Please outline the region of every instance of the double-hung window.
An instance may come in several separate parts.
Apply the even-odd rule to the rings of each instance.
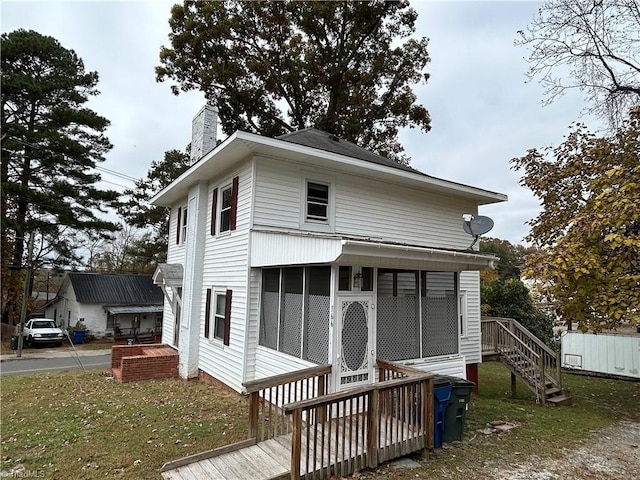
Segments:
[[[306,220],[327,222],[329,218],[329,185],[315,182],[307,181],[306,198]]]
[[[222,233],[236,230],[239,178],[234,176],[231,184],[218,189],[214,188],[212,192],[211,221],[211,235],[216,235],[216,231]]]
[[[177,209],[177,213],[176,236],[176,244],[185,244],[186,240],[188,220],[188,209],[186,205]]]
[[[221,290],[207,289],[206,296],[204,335],[207,339],[221,342],[225,345],[230,345],[230,340],[231,310],[232,290]]]
[[[225,232],[230,230],[231,210],[232,188],[231,184],[229,186],[222,189],[222,198],[220,214],[220,232]]]
[[[226,298],[226,294],[216,292],[215,294],[214,303],[215,307],[214,314],[214,321],[213,338],[223,341],[224,340],[225,324]]]

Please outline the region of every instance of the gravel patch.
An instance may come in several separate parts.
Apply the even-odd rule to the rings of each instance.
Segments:
[[[489,475],[497,480],[640,480],[640,423],[623,421],[594,433],[583,445],[572,450],[564,449],[556,458],[543,460],[535,456],[528,457],[525,461],[490,469]]]

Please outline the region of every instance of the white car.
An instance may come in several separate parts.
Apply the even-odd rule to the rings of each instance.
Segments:
[[[56,325],[55,320],[43,318],[38,318],[27,321],[23,330],[23,337],[27,346],[32,346],[36,344],[54,343],[58,346],[62,345],[64,334],[62,330]]]

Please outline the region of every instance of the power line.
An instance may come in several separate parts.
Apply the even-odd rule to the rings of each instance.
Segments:
[[[130,189],[131,187],[126,186],[113,182],[107,180],[101,179],[100,182],[108,183],[125,189]]]
[[[100,166],[98,166],[94,167],[98,170],[103,171],[106,173],[123,178],[123,179],[128,180],[135,182],[139,180],[139,179],[110,169]]]
[[[135,183],[140,179],[125,174],[102,166],[97,165],[93,167],[99,171],[118,177],[125,180],[131,181]],[[40,150],[47,150],[43,147],[32,143],[17,139],[12,139],[16,142],[25,146]],[[112,182],[105,180],[101,180],[107,183],[111,183],[115,185],[119,186],[123,188],[131,188]]]

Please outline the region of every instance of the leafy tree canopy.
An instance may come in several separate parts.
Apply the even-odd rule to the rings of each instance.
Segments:
[[[171,48],[163,47],[160,53],[160,66],[156,67],[157,81],[174,80],[173,92],[201,89],[209,102],[218,108],[223,131],[228,135],[239,129],[272,137],[312,126],[335,134],[370,150],[402,162],[407,160],[397,139],[398,129],[407,126],[430,130],[430,118],[426,108],[418,104],[411,86],[429,78],[423,71],[429,61],[426,38],[408,38],[414,33],[417,14],[406,1],[338,2],[303,2],[299,1],[259,2],[232,0],[216,2],[202,2],[187,0],[171,9]]]
[[[566,321],[577,321],[580,328],[598,331],[603,328],[614,328],[626,321],[638,321],[640,314],[640,159],[640,117],[636,112],[614,135],[598,137],[579,124],[573,126],[564,143],[557,147],[549,147],[541,150],[531,149],[524,157],[512,159],[512,168],[525,170],[520,184],[531,189],[542,201],[542,212],[530,222],[531,231],[527,239],[539,249],[526,257],[526,276],[535,279],[543,297],[556,308],[556,313]]]
[[[190,162],[189,154],[176,150],[166,151],[162,160],[153,161],[145,178],[137,181],[133,189],[128,189],[123,192],[123,199],[118,206],[118,214],[125,219],[128,224],[143,229],[151,228],[151,233],[144,237],[146,244],[139,238],[129,246],[137,253],[128,252],[139,259],[143,255],[151,265],[166,261],[169,218],[169,208],[150,205],[149,200],[153,195],[168,185],[188,168]]]
[[[505,240],[493,238],[486,238],[481,240],[480,251],[493,253],[500,258],[495,269],[481,272],[481,310],[483,315],[510,318],[517,320],[543,342],[550,343],[552,338],[552,319],[534,304],[529,290],[520,277],[526,256],[531,253],[533,249],[518,245],[514,245]]]
[[[74,51],[66,49],[54,38],[22,29],[2,35],[1,103],[2,157],[1,177],[2,187],[2,265],[24,266],[25,242],[29,235],[35,236],[34,262],[36,267],[47,258],[49,263],[64,264],[78,264],[81,259],[76,249],[78,232],[90,231],[102,234],[118,229],[116,224],[101,219],[99,215],[117,196],[117,192],[98,189],[95,184],[101,179],[94,168],[112,146],[103,133],[110,123],[84,105],[90,97],[97,94],[97,72],[85,72],[83,62]],[[12,303],[16,296],[3,291],[3,300]],[[10,272],[3,270],[3,285]]]
[[[486,237],[480,240],[480,251],[495,254],[499,259],[494,270],[488,270],[481,272],[481,275],[486,274],[494,275],[501,281],[505,281],[508,279],[520,279],[521,270],[527,250],[523,245],[512,245],[509,241],[495,238]]]
[[[519,322],[538,338],[547,344],[551,343],[553,333],[552,329],[553,323],[550,317],[535,307],[532,301],[529,290],[520,279],[510,278],[505,281],[497,281],[482,285],[481,291],[482,311],[484,315],[499,317],[512,318]]]
[[[547,0],[539,10],[538,14],[526,30],[517,32],[521,35],[516,43],[530,48],[528,76],[539,80],[546,89],[547,101],[551,102],[572,88],[583,91],[588,104],[585,110],[606,120],[614,127],[620,126],[630,107],[640,104],[640,41],[639,37],[640,5],[637,0]]]

